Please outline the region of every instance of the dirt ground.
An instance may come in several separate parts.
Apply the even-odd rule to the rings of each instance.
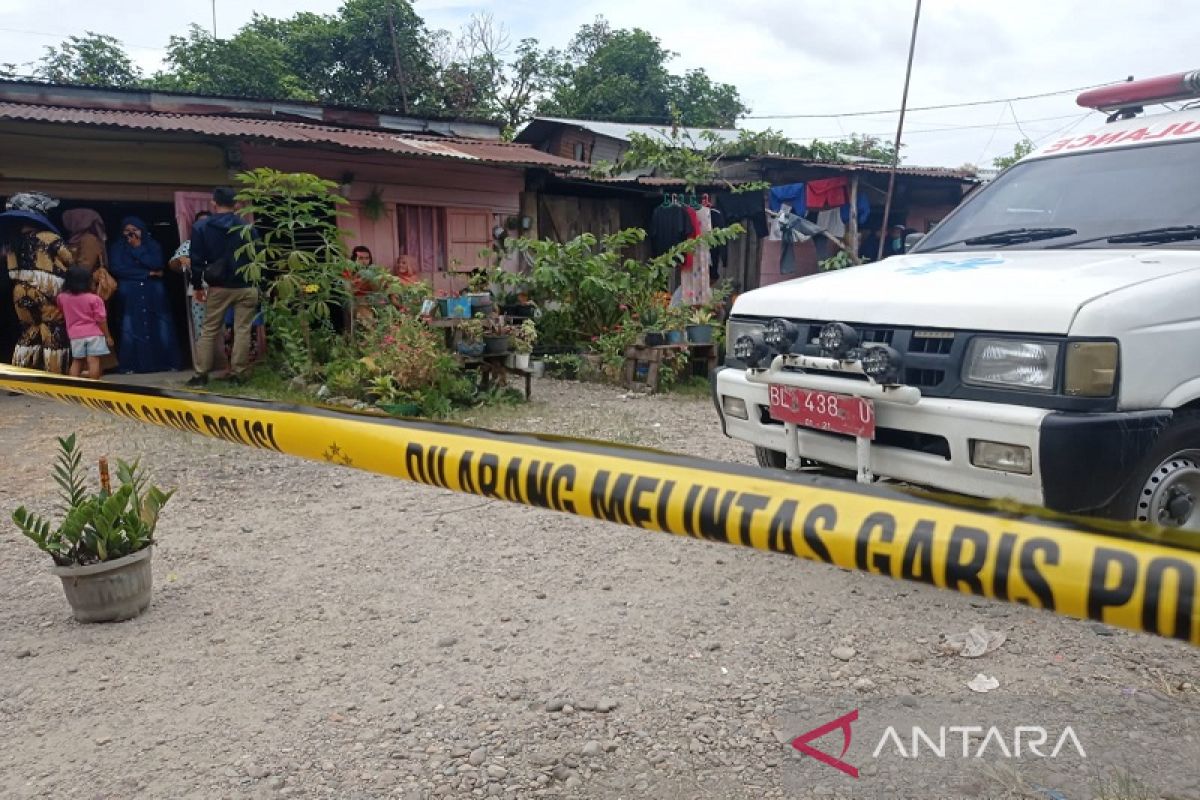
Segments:
[[[0,397],[0,796],[7,798],[426,798],[433,797],[678,798],[849,797],[928,798],[1200,798],[1200,651],[1188,645],[778,556],[672,537],[491,501],[195,437],[40,400]],[[22,503],[48,510],[56,490],[49,473],[55,436],[77,431],[88,455],[144,459],[159,484],[179,488],[160,525],[153,606],[139,619],[116,625],[75,624],[46,559],[7,522],[10,510]],[[738,462],[751,461],[748,447],[722,437],[707,397],[631,397],[611,387],[540,380],[529,405],[463,415],[479,425],[596,437]],[[844,760],[861,771],[856,779],[789,746],[792,738],[858,709]],[[1012,748],[1014,726],[1043,726],[1051,749],[1068,726],[1079,741],[1052,757],[1005,757],[987,731],[993,725]],[[940,638],[978,625],[1008,636],[1001,648],[975,660],[941,652]],[[976,726],[977,732],[951,732],[945,758],[905,753],[914,723],[937,738],[939,726]],[[997,678],[999,687],[983,695],[966,688],[978,672]],[[836,730],[813,745],[837,758],[843,736]],[[903,747],[881,737],[889,725],[902,729]]]

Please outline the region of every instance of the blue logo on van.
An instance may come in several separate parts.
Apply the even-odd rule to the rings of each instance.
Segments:
[[[1005,259],[997,257],[984,257],[980,256],[959,260],[939,260],[901,268],[896,271],[902,273],[921,275],[937,272],[952,272],[972,270],[987,266],[1005,263]]]

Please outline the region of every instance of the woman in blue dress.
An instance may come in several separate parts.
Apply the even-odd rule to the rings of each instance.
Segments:
[[[180,351],[163,279],[165,264],[162,248],[152,237],[145,222],[132,216],[122,219],[119,238],[112,244],[108,267],[118,283],[117,297],[123,310],[118,351],[120,371],[143,373],[177,370],[181,367]]]

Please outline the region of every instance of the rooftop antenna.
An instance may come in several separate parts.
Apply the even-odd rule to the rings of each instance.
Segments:
[[[876,260],[882,260],[888,232],[888,222],[894,190],[895,180],[897,170],[909,88],[922,0],[916,0],[916,5],[913,23],[897,131],[894,143],[894,151],[885,202],[877,255]]]

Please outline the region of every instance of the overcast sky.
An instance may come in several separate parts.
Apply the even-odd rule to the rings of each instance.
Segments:
[[[489,11],[508,28],[513,40],[532,35],[548,46],[564,46],[578,26],[603,13],[616,27],[643,27],[678,54],[673,69],[704,67],[714,79],[735,84],[754,116],[842,114],[898,108],[914,5],[906,0],[840,0],[833,2],[750,3],[727,0],[575,0],[559,3],[542,0],[418,0],[416,7],[431,28],[457,29],[473,12]],[[1172,0],[924,0],[909,100],[910,107],[979,101],[1036,94],[1199,68],[1200,3]],[[0,61],[21,63],[37,59],[46,46],[87,30],[117,36],[147,73],[159,67],[167,38],[194,23],[212,26],[212,0],[138,2],[131,0],[0,0]],[[992,158],[1010,152],[1023,133],[1038,142],[1069,130],[1085,130],[1104,121],[1076,107],[1073,92],[1040,99],[909,113],[906,121],[905,162],[928,165],[990,164]],[[745,119],[742,128],[774,127],[799,141],[835,137],[855,132],[895,136],[895,113],[820,119]],[[328,14],[340,6],[340,0],[216,0],[218,34],[230,35],[255,12],[285,17],[301,9]]]

